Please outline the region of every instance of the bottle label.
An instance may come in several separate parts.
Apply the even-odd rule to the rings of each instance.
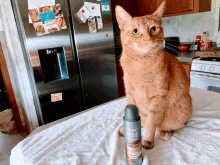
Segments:
[[[202,41],[200,47],[201,51],[202,50],[206,49],[206,46],[204,41]]]
[[[124,130],[125,142],[128,143],[132,143],[138,141],[141,137],[141,125],[140,120],[138,121],[133,122],[125,121],[124,122]]]
[[[131,165],[141,165],[142,163],[142,152],[141,135],[141,126],[140,119],[139,121],[133,122],[124,121],[124,133],[126,145],[126,159],[128,164]]]
[[[198,45],[194,45],[194,50],[198,50]]]
[[[126,158],[128,163],[134,163],[138,161],[140,159],[142,159],[142,148],[141,139],[139,139],[139,140],[133,143],[127,143],[127,150],[126,154],[127,152]]]

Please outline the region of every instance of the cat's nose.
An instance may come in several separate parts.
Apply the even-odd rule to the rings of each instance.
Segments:
[[[151,37],[146,36],[142,38],[144,39],[142,40],[146,41],[150,41],[151,39]]]

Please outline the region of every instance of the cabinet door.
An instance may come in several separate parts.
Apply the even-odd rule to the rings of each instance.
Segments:
[[[130,0],[112,0],[111,2],[112,6],[112,10],[113,20],[114,21],[116,20],[115,13],[115,7],[118,5],[122,7],[132,16],[138,16],[139,14],[139,3],[138,1]]]
[[[194,0],[167,0],[166,3],[165,15],[168,14],[181,12],[192,11],[194,10],[194,3],[196,3],[196,1]],[[197,5],[199,6],[199,2]]]
[[[190,82],[190,75],[191,67],[191,63],[181,62],[184,69],[185,69],[187,76]]]
[[[194,6],[196,2],[199,9],[199,0],[166,0],[166,6],[165,10],[164,15],[169,14],[177,13],[182,12],[189,12],[194,10],[195,9]],[[160,5],[164,0],[153,0],[155,1],[149,0],[140,0],[139,3],[139,9],[140,7],[139,15],[145,15],[152,14]]]
[[[150,0],[151,1],[147,0],[140,0],[139,3],[139,16],[149,15],[153,13],[157,8],[158,6],[159,8],[160,0],[152,0],[154,1]]]
[[[163,17],[166,17],[180,15],[196,13],[202,12],[211,11],[211,4],[212,0],[165,0],[166,2],[166,6],[165,11]],[[139,14],[140,16],[152,14],[160,5],[164,0],[139,0]]]
[[[211,11],[211,4],[212,0],[166,0],[166,6],[165,11],[163,17],[167,17],[171,16],[182,15],[195,13]],[[160,4],[161,4],[163,0],[156,0],[156,8],[158,8]],[[159,5],[158,3],[159,1]]]
[[[120,6],[123,7],[126,11],[130,10],[129,7],[130,6],[128,1],[128,3],[123,2],[125,1],[123,0],[112,0],[111,3],[112,11],[113,21],[116,21],[115,8],[118,4]]]

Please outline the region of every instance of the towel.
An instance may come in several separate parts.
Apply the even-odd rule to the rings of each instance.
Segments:
[[[125,149],[124,137],[119,137],[119,130],[123,125],[123,117],[125,105],[125,98],[123,98],[104,105],[102,105],[51,127],[25,139],[16,145],[11,151],[10,160],[11,165],[97,165],[126,165],[125,156]],[[166,141],[160,140],[158,133],[155,137],[155,145],[153,149],[149,150],[143,149],[143,165],[155,165],[162,164],[164,165],[179,164],[183,165],[188,164],[196,164],[205,165],[210,164],[215,165],[220,164],[220,156],[219,158],[220,149],[220,94],[195,88],[191,88],[190,94],[191,93],[193,104],[193,114],[186,127],[182,130],[174,133],[170,140]],[[142,138],[144,135],[144,129],[142,129]]]

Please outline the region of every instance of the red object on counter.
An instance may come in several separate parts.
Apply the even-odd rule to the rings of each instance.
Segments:
[[[189,48],[189,44],[182,44],[178,46],[178,49],[181,51],[187,51]]]
[[[200,50],[205,50],[206,49],[205,46],[205,42],[201,40],[200,41]]]
[[[196,38],[196,40],[201,40],[201,35],[197,35]]]
[[[212,47],[212,40],[208,40],[208,48]]]

